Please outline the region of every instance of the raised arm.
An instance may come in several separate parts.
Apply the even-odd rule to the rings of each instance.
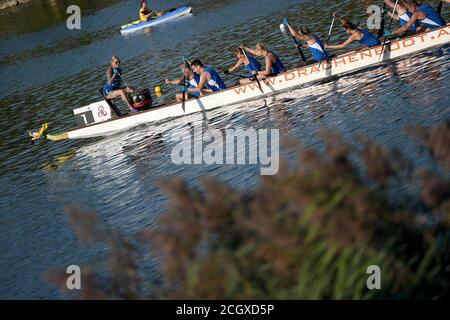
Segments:
[[[241,46],[240,48],[246,51],[251,53],[252,55],[257,56],[258,54],[258,52],[254,49],[248,48],[244,46]]]

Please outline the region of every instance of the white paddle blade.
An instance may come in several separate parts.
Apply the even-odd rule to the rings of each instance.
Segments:
[[[280,24],[279,28],[281,32],[285,33],[286,32],[285,25],[284,24]]]

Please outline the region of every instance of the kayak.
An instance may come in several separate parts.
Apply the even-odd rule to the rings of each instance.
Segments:
[[[120,30],[121,34],[126,34],[134,32],[141,30],[145,28],[153,27],[160,24],[176,19],[182,16],[190,14],[192,11],[192,7],[184,6],[179,8],[167,10],[159,13],[159,16],[155,18],[145,22],[141,22],[140,20],[135,21],[125,25],[122,25]]]

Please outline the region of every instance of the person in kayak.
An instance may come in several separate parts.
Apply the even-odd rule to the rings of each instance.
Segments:
[[[248,77],[253,76],[254,71],[258,72],[261,70],[261,66],[254,56],[247,52],[245,52],[242,48],[238,48],[234,51],[238,60],[234,66],[225,70],[223,74],[229,74],[233,73],[242,65],[243,65]],[[243,78],[239,80],[239,84],[246,84],[251,82],[251,80],[247,78]]]
[[[292,36],[300,40],[305,42],[310,50],[312,58],[314,61],[318,62],[329,59],[329,56],[326,51],[323,43],[318,36],[312,34],[309,28],[305,26],[301,26],[297,31],[290,25],[288,20],[284,18],[283,25],[287,26]]]
[[[136,111],[131,105],[127,93],[133,93],[134,89],[129,87],[121,88],[122,78],[122,71],[120,67],[120,58],[116,56],[112,56],[110,65],[107,69],[106,73],[107,81],[103,88],[103,92],[107,100],[112,100],[119,96],[121,97],[124,102],[132,112]]]
[[[397,2],[397,7],[395,7],[395,2],[396,1],[390,0],[385,0],[386,5],[387,5],[394,10],[394,7],[396,11],[393,16],[395,20],[398,20],[401,26],[406,26],[410,20],[413,14],[412,12],[408,11],[408,9],[406,5],[405,4],[404,6],[402,2]],[[411,33],[415,33],[420,27],[420,25],[417,20],[416,22],[411,25],[406,31]],[[390,11],[389,15],[392,16],[392,14]]]
[[[199,82],[197,87],[193,88],[186,88],[186,93],[190,94],[198,92],[202,95],[202,92],[217,92],[226,89],[225,83],[219,75],[213,68],[208,66],[206,68],[200,60],[194,60],[191,64],[191,70],[195,73],[200,76]],[[206,86],[207,90],[204,90]]]
[[[181,85],[185,88],[197,88],[200,81],[200,76],[192,71],[190,64],[186,61],[180,65],[181,71],[182,69],[183,75],[179,79],[173,80],[165,79],[165,83],[175,85]],[[191,98],[200,96],[200,92],[185,92],[181,93],[176,93],[176,102],[183,102],[183,94],[185,100]]]
[[[435,29],[446,25],[445,21],[439,13],[432,8],[429,4],[423,3],[419,5],[415,0],[407,0],[407,8],[412,14],[412,15],[408,23],[400,28],[397,29],[392,32],[386,31],[384,36],[398,35],[406,31],[412,25],[417,22],[424,27],[426,31]]]
[[[152,15],[154,14],[150,8],[149,8],[146,0],[142,0],[141,3],[141,5],[139,13],[139,17],[141,22],[145,22],[151,19]]]
[[[341,22],[346,33],[351,36],[344,42],[338,45],[325,44],[325,49],[342,49],[346,47],[355,41],[357,41],[365,47],[373,47],[381,44],[377,37],[364,28],[359,27],[350,22],[340,19]]]
[[[252,71],[253,74],[257,75],[258,79],[262,80],[267,77],[275,76],[285,71],[285,67],[284,65],[276,54],[268,49],[265,45],[261,43],[257,43],[254,49],[248,48],[242,45],[241,48],[247,51],[256,56],[265,57],[265,70],[259,71]]]

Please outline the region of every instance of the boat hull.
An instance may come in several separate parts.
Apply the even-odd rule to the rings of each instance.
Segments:
[[[447,26],[431,31],[386,43],[386,47],[383,51],[381,45],[373,48],[345,53],[327,62],[318,63],[291,70],[261,82],[261,88],[255,83],[233,87],[217,93],[206,95],[196,99],[191,99],[183,103],[177,103],[137,113],[88,126],[76,128],[67,132],[67,139],[75,139],[105,136],[117,133],[145,123],[150,123],[162,120],[205,111],[220,107],[244,102],[279,93],[299,86],[352,72],[428,49],[434,47],[450,43],[450,25]]]
[[[146,22],[142,22],[137,24],[131,24],[127,27],[120,30],[121,34],[128,34],[147,28],[153,27],[167,22],[189,14],[193,11],[191,7],[184,6],[176,9],[176,10],[163,15],[155,19]]]

